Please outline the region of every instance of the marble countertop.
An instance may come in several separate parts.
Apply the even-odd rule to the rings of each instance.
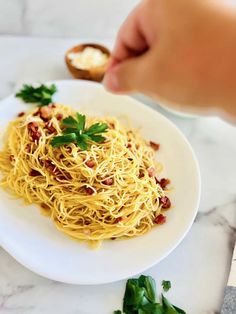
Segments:
[[[199,161],[202,178],[202,196],[198,215],[192,228],[181,244],[166,258],[157,265],[145,272],[154,277],[159,284],[162,279],[171,280],[173,288],[169,293],[169,298],[175,303],[186,310],[188,314],[208,314],[219,313],[223,299],[224,289],[227,281],[236,233],[236,168],[235,164],[236,156],[236,128],[216,118],[186,118],[178,117],[165,111],[152,101],[141,97],[148,105],[160,111],[178,126],[186,136],[192,145]],[[0,249],[0,314],[46,314],[50,313],[65,314],[111,314],[114,309],[120,308],[124,290],[125,281],[99,286],[79,286],[63,284],[40,277],[23,267],[2,249]],[[11,37],[1,36],[0,41],[1,58],[0,63],[0,99],[6,97],[24,82],[38,81],[42,82],[53,79],[66,79],[70,77],[63,60],[64,52],[78,41],[71,39],[58,39]]]

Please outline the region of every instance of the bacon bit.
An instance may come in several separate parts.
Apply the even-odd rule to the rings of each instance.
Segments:
[[[52,103],[47,106],[50,108],[56,108],[56,104],[54,103]]]
[[[29,175],[34,177],[42,175],[41,174],[39,171],[32,169],[29,174]]]
[[[42,160],[43,164],[47,167],[51,165],[52,165],[52,161],[48,159],[44,160]]]
[[[37,111],[33,113],[33,116],[38,116],[39,114],[39,108]]]
[[[39,110],[39,114],[41,118],[45,121],[47,121],[51,116],[52,111],[50,107],[48,106],[42,106],[44,107],[40,107]]]
[[[116,240],[118,238],[115,237],[111,237],[111,240]]]
[[[50,106],[42,106],[44,107],[40,107],[33,115],[34,116],[40,116],[42,120],[47,121],[48,121],[51,115],[52,111],[52,107]]]
[[[66,173],[66,180],[71,180],[72,178],[72,176],[68,173]]]
[[[38,125],[37,123],[33,121],[34,122],[30,122],[28,125],[28,129],[31,133],[31,136],[32,140],[37,142],[37,144],[41,136],[41,132],[39,131],[38,130]]]
[[[14,155],[10,155],[9,158],[10,161],[13,162],[15,160]]]
[[[25,148],[25,152],[30,153],[31,149],[31,145],[29,144],[27,144]]]
[[[152,149],[153,148],[155,151],[159,150],[160,146],[161,145],[152,141],[149,142],[149,143]]]
[[[162,178],[159,183],[162,189],[165,189],[166,187],[170,182],[170,180],[165,178]]]
[[[115,223],[118,223],[122,221],[124,219],[121,217],[119,217],[115,219]]]
[[[143,178],[145,176],[143,172],[140,172],[139,174],[139,178]]]
[[[55,178],[56,181],[59,182],[67,180],[67,179],[64,175],[60,174],[62,175],[57,175]]]
[[[114,182],[113,178],[108,178],[103,181],[101,182],[105,185],[112,185]]]
[[[55,176],[58,172],[58,168],[57,167],[52,165],[53,166],[48,167],[49,172],[50,172],[54,175],[55,173]]]
[[[56,175],[58,172],[58,168],[53,164],[51,160],[48,159],[44,161],[45,166],[46,168],[51,174]]]
[[[28,125],[28,129],[33,132],[36,132],[38,130],[38,126],[37,122],[33,121],[35,122],[30,122]]]
[[[84,187],[86,193],[90,195],[91,195],[95,193],[93,189],[89,187]]]
[[[149,177],[151,177],[155,176],[155,173],[156,171],[154,167],[150,167],[147,169]]]
[[[42,202],[40,206],[42,206],[40,207],[46,210],[50,210],[50,208],[47,204],[43,203]]]
[[[110,127],[111,129],[115,129],[115,124],[114,123],[110,123]]]
[[[39,140],[41,136],[42,135],[40,131],[35,131],[37,132],[32,132],[31,136],[33,141],[36,141],[38,143]]]
[[[156,218],[155,216],[154,223],[159,224],[164,224],[166,221],[166,216],[162,215],[164,214],[159,214]]]
[[[53,127],[52,122],[46,122],[45,127],[49,132],[51,134],[56,133],[56,129]]]
[[[69,146],[67,146],[66,149],[68,152],[69,153],[73,152],[72,151],[72,148]]]
[[[162,204],[162,208],[165,209],[169,209],[171,207],[171,203],[170,199],[166,196],[160,198],[160,203]]]
[[[48,166],[47,168],[50,173],[54,175],[55,174],[58,172],[58,168],[54,165],[50,165],[52,166]]]
[[[128,148],[131,148],[132,146],[132,144],[130,142],[126,144],[127,149]]]
[[[17,116],[20,117],[24,116],[25,114],[25,112],[20,112],[20,114],[19,112]]]
[[[89,160],[85,162],[86,166],[90,167],[88,168],[93,168],[95,164],[96,163],[92,160]]]
[[[56,115],[56,119],[60,121],[63,119],[63,114],[59,113]]]

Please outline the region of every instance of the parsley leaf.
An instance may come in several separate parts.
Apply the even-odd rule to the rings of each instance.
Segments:
[[[161,304],[159,303],[151,304],[153,303],[149,303],[143,306],[139,309],[138,314],[166,314],[163,312],[163,308]]]
[[[164,308],[165,312],[163,313],[168,314],[186,314],[186,312],[173,305],[165,298],[163,294],[162,295],[163,310]]]
[[[59,147],[66,144],[69,144],[76,141],[77,137],[76,139],[76,135],[75,133],[71,133],[69,134],[68,134],[61,136],[54,137],[51,142],[51,145],[54,147]]]
[[[162,294],[159,302],[157,301],[155,280],[151,277],[142,275],[138,278],[134,278],[127,281],[123,303],[123,313],[126,314],[187,314],[183,310],[171,304]],[[172,287],[170,281],[164,281],[163,279],[162,283],[163,289],[167,291]],[[115,311],[114,314],[121,314],[121,311]]]
[[[78,123],[77,125],[77,129],[80,131],[84,131],[86,119],[85,115],[81,115],[81,114],[77,112],[76,115]]]
[[[163,280],[162,283],[163,290],[166,292],[168,292],[171,287],[171,282],[169,281]]]
[[[87,150],[90,143],[93,142],[100,143],[104,142],[105,138],[100,134],[107,131],[108,127],[107,123],[96,123],[92,125],[87,129],[85,129],[86,119],[85,115],[83,115],[77,112],[75,117],[69,116],[62,120],[62,124],[65,128],[63,131],[63,135],[54,137],[51,142],[51,145],[55,147],[59,147],[70,143],[74,143],[83,150]]]
[[[66,118],[62,120],[62,125],[69,128],[75,128],[77,130],[78,121],[73,118],[72,116],[70,116],[66,117]]]
[[[83,150],[87,150],[88,146],[88,138],[83,134],[81,135],[77,135],[77,137],[76,141],[78,146]]]
[[[137,310],[139,306],[142,302],[144,296],[145,290],[145,289],[139,286],[138,279],[130,279],[127,281],[126,288],[126,289],[124,297],[124,303],[123,310],[125,313],[130,311],[133,310]]]
[[[186,312],[185,311],[181,309],[176,306],[173,305],[173,306],[177,312],[177,313],[182,314],[186,314]]]
[[[104,137],[100,135],[91,135],[88,137],[90,137],[92,141],[99,143],[101,143],[105,141],[105,137]]]
[[[138,280],[139,280],[139,284],[140,286],[145,288],[145,295],[148,300],[153,303],[157,302],[156,301],[156,285],[154,280],[151,276],[147,276],[141,275]]]
[[[17,92],[15,96],[22,99],[24,102],[29,103],[37,103],[39,107],[40,106],[45,106],[51,103],[52,103],[52,97],[55,93],[57,91],[57,87],[53,84],[49,86],[43,84],[37,87],[33,87],[32,85],[24,84],[22,88],[19,92]]]
[[[105,132],[108,126],[106,125],[108,124],[102,123],[95,123],[86,130],[85,133],[89,135],[96,135],[94,134]]]
[[[117,310],[112,313],[114,314],[121,314],[123,313],[119,310]]]

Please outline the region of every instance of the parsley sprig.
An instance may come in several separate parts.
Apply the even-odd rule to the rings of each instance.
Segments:
[[[156,291],[156,286],[155,281],[152,277],[148,276],[141,275],[138,279],[129,279],[126,284],[126,287],[123,304],[123,313],[127,314],[186,314],[185,311],[171,304],[162,293],[159,301],[157,300]],[[162,284],[164,291],[168,290],[171,286],[170,281],[163,281]],[[114,314],[122,314],[121,310],[116,310],[118,311],[114,311]]]
[[[104,142],[105,138],[100,134],[107,131],[108,127],[107,123],[96,123],[92,125],[88,128],[85,128],[86,123],[86,119],[85,115],[83,115],[77,112],[76,114],[76,118],[69,116],[62,120],[62,124],[65,128],[63,131],[63,135],[54,137],[51,142],[52,147],[58,147],[62,146],[66,144],[74,143],[78,146],[83,150],[87,150],[89,143],[93,142],[100,143]]]
[[[22,99],[24,102],[29,103],[37,103],[39,107],[49,105],[52,101],[52,97],[55,93],[57,91],[57,87],[53,84],[49,86],[43,84],[37,87],[31,86],[33,85],[24,84],[22,88],[19,92],[17,92],[15,96]]]
[[[170,290],[171,286],[171,282],[169,281],[163,280],[162,282],[162,286],[164,291],[167,292]]]

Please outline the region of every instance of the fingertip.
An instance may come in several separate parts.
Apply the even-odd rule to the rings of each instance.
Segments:
[[[121,92],[118,79],[114,72],[110,70],[111,71],[107,71],[102,82],[102,83],[106,90],[116,93]]]
[[[113,67],[117,65],[119,61],[118,61],[112,54],[108,63],[106,72],[110,71]]]
[[[120,62],[107,71],[104,78],[103,83],[104,87],[109,91],[116,93],[131,93],[135,91],[141,85],[143,85],[143,81],[142,79],[143,75],[143,71],[139,70],[143,68],[142,57],[134,58],[121,62]]]

